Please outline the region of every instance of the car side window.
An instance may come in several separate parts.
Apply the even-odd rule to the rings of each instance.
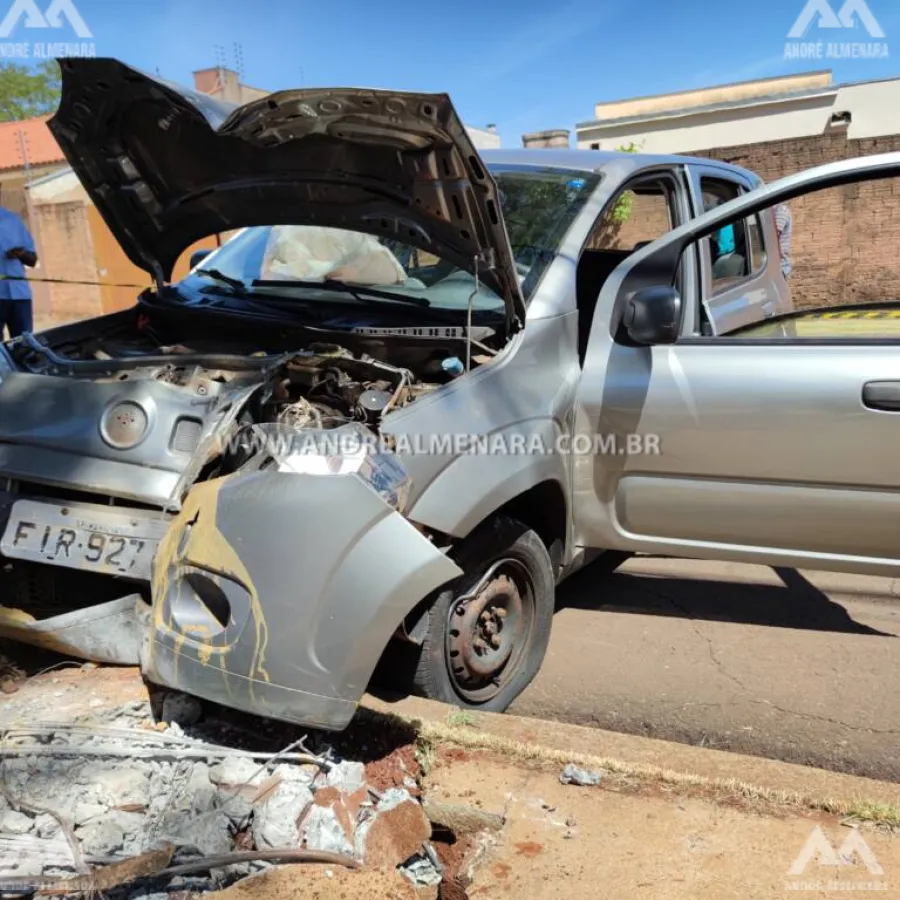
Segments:
[[[664,235],[674,227],[674,189],[668,179],[656,179],[638,184],[622,192],[598,219],[588,241],[586,249],[594,250],[631,252]]]
[[[744,279],[755,275],[765,267],[766,256],[762,235],[762,227],[758,216],[754,215],[719,229],[707,240],[712,270],[712,294],[731,288]],[[735,182],[703,177],[700,184],[705,212],[739,196],[741,189]]]

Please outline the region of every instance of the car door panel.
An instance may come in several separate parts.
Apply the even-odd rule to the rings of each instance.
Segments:
[[[658,452],[613,457],[601,454],[576,458],[576,486],[585,488],[575,506],[582,509],[591,490],[598,499],[593,518],[580,518],[586,545],[692,554],[715,547],[776,564],[788,550],[812,558],[816,554],[837,554],[848,559],[900,561],[896,524],[900,519],[900,493],[897,489],[896,437],[900,432],[900,415],[865,408],[862,401],[864,383],[887,381],[900,375],[900,348],[726,344],[700,343],[648,348],[608,344],[607,383],[602,396],[593,396],[589,383],[581,389],[578,427],[587,429],[585,406],[595,410],[594,433],[618,435],[618,448],[627,434],[643,435],[642,447],[658,448]]]
[[[766,257],[758,272],[746,277],[735,278],[733,286],[720,282],[714,290],[709,238],[701,241],[701,269],[704,287],[702,303],[713,334],[721,334],[755,323],[780,311],[787,311],[790,307],[789,292],[780,271],[777,253],[773,252],[774,242],[778,239],[769,216],[760,216],[760,239],[764,242]],[[706,180],[733,185],[736,194],[750,191],[754,185],[739,174],[711,166],[694,165],[690,167],[692,189],[696,208],[703,209],[702,183]]]
[[[609,279],[598,303],[598,321],[591,334],[575,411],[578,434],[615,435],[621,448],[630,433],[653,437],[654,453],[575,455],[574,470],[576,536],[582,546],[897,575],[900,571],[900,470],[895,453],[900,430],[900,342],[716,338],[692,337],[688,316],[678,343],[648,347],[627,342],[616,317],[633,291],[662,282],[678,260],[696,256],[686,251],[736,213],[759,212],[803,192],[800,188],[900,174],[900,153],[828,165],[762,188],[683,226],[623,263]],[[700,292],[685,291],[686,308],[699,301]]]

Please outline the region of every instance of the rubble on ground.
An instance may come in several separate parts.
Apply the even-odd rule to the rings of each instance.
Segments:
[[[583,769],[571,763],[565,766],[559,777],[560,782],[564,784],[572,784],[582,786],[594,786],[600,783],[602,777],[602,773]]]
[[[27,716],[27,705],[16,709],[15,724],[5,717],[0,748],[0,891],[85,877],[91,870],[115,876],[115,867],[134,859],[141,875],[104,891],[108,900],[155,900],[173,889],[200,893],[221,888],[285,861],[308,861],[282,857],[285,851],[316,853],[318,862],[334,861],[333,869],[388,870],[412,891],[408,896],[434,896],[446,872],[433,843],[432,823],[420,800],[418,765],[412,745],[399,746],[380,756],[364,745],[359,753],[339,754],[318,735],[313,753],[302,738],[273,753],[241,748],[224,729],[202,724],[203,708],[196,700],[175,695],[162,701],[160,721],[155,721],[148,701],[132,701],[111,710],[100,704],[66,722],[38,721]],[[436,823],[446,840],[446,826]]]

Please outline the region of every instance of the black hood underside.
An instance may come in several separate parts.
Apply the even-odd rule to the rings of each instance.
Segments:
[[[162,282],[169,280],[178,257],[194,242],[215,233],[252,225],[311,224],[368,232],[421,248],[474,273],[505,301],[510,321],[524,321],[524,308],[495,185],[446,94],[421,94],[359,89],[305,89],[281,91],[237,108],[140,72],[114,59],[61,59],[63,86],[60,108],[48,124],[69,161],[129,259]]]

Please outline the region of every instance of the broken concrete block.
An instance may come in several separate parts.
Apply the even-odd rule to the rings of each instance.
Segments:
[[[325,787],[316,791],[314,801],[316,806],[329,808],[340,825],[348,841],[352,844],[356,825],[361,809],[368,800],[368,791],[365,786],[350,794],[343,793],[334,787]]]
[[[146,772],[133,766],[103,769],[98,767],[93,769],[90,787],[94,802],[105,802],[107,806],[133,804],[146,804],[149,800],[150,781]]]
[[[186,836],[190,838],[190,843],[198,849],[204,856],[213,856],[228,853],[232,848],[232,838],[229,818],[223,812],[214,811],[190,820],[189,826],[185,831]]]
[[[182,794],[182,802],[196,813],[205,813],[213,807],[218,792],[209,779],[209,767],[203,762],[194,764],[186,787]]]
[[[254,819],[252,829],[253,837],[258,849],[280,849],[295,848],[299,846],[300,838],[298,823],[301,814],[314,798],[308,785],[297,779],[297,781],[283,781],[255,807]]]
[[[147,822],[145,816],[139,813],[116,810],[111,810],[102,820],[113,823],[122,829],[124,837],[124,844],[139,845],[147,829]]]
[[[439,862],[436,864],[429,854],[423,852],[402,864],[399,871],[415,885],[426,887],[436,886],[440,884],[443,878],[443,867]]]
[[[404,789],[392,788],[385,793],[377,805],[372,816],[358,826],[356,833],[355,848],[358,856],[369,866],[394,868],[420,851],[423,844],[431,837],[431,825],[420,804]]]
[[[81,843],[82,849],[86,856],[110,856],[123,847],[124,835],[121,827],[111,822],[96,820],[89,823],[76,830],[76,835]]]
[[[40,838],[47,838],[55,836],[60,830],[59,822],[51,815],[47,813],[42,813],[36,817],[34,825],[35,830]]]
[[[307,849],[330,852],[352,856],[354,852],[353,837],[353,830],[347,831],[344,823],[340,821],[339,817],[334,808],[330,806],[313,805],[304,821],[303,828],[303,835],[305,843]]]
[[[8,810],[0,814],[0,833],[13,834],[25,834],[29,832],[35,824],[34,820],[22,813],[14,810]]]
[[[581,786],[591,786],[599,784],[603,773],[582,769],[573,764],[567,764],[559,777],[560,782],[564,784],[573,784]]]
[[[107,806],[105,804],[83,801],[75,804],[73,816],[73,822],[75,826],[87,824],[90,820],[95,819],[105,814],[107,810]]]
[[[365,785],[365,767],[363,763],[354,761],[343,761],[333,766],[325,775],[323,786],[334,787],[344,793],[351,794],[355,792]]]
[[[214,784],[218,785],[222,784],[234,786],[249,784],[258,784],[267,777],[266,770],[257,762],[251,759],[240,757],[227,758],[209,767],[208,778]]]

